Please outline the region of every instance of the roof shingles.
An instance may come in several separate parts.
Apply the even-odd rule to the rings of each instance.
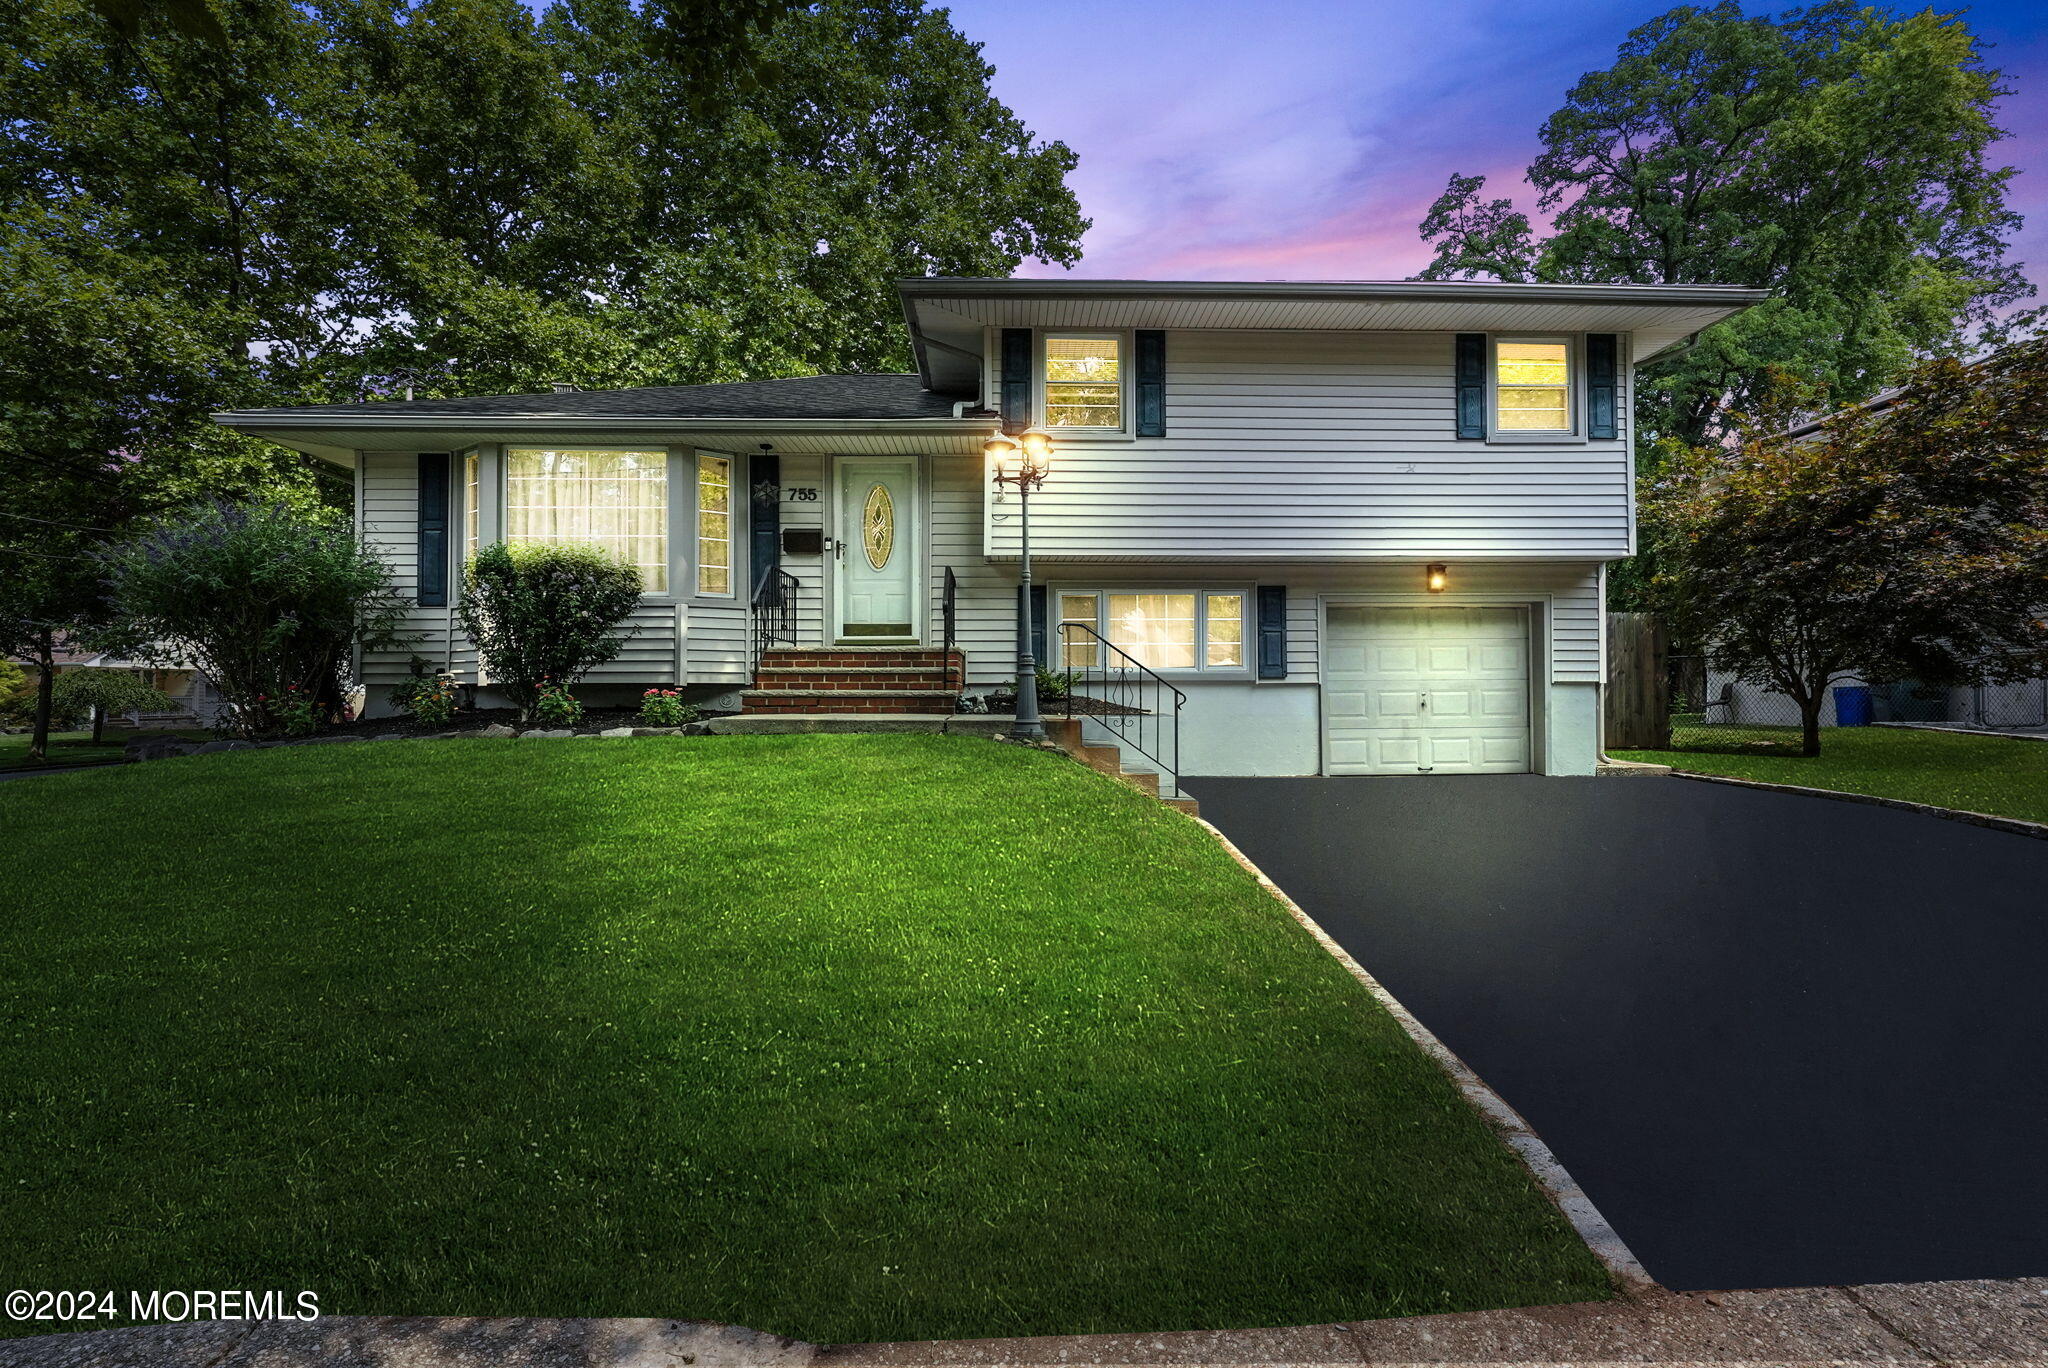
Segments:
[[[912,374],[836,375],[713,384],[332,404],[241,410],[235,417],[291,419],[389,417],[735,419],[941,419],[953,417],[955,399],[923,389],[919,376]]]

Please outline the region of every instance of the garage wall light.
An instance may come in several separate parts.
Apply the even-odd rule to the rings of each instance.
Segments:
[[[1443,592],[1448,586],[1448,567],[1440,562],[1427,565],[1425,582],[1427,591],[1433,593]]]

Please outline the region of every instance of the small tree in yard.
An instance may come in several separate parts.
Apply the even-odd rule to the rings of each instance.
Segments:
[[[502,543],[482,548],[466,567],[461,614],[487,673],[519,709],[522,722],[530,719],[544,684],[566,688],[591,669],[617,657],[629,635],[617,630],[640,602],[643,581],[636,565],[596,546]]]
[[[2048,667],[2048,340],[2019,344],[1971,366],[1944,358],[1921,365],[1890,406],[1839,413],[1807,439],[1776,437],[1696,451],[1678,461],[1644,506],[1645,519],[1669,558],[1652,586],[1658,605],[1680,637],[1700,643],[1711,665],[1789,695],[1800,706],[1803,755],[1819,755],[1819,721],[1828,688],[1841,678],[1914,679],[1937,685],[2029,678]]]
[[[126,632],[158,644],[201,666],[231,707],[237,730],[250,735],[284,730],[288,697],[311,698],[322,716],[340,708],[354,648],[392,643],[404,610],[383,560],[357,542],[345,522],[327,514],[279,505],[218,503],[191,508],[108,553],[105,562],[110,598]]]
[[[165,711],[172,707],[172,700],[131,671],[100,668],[81,668],[59,672],[53,691],[55,712],[60,716],[71,719],[90,717],[93,743],[101,743],[106,718],[111,714],[139,711]]]

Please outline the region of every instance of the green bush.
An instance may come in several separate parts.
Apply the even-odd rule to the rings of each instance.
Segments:
[[[32,721],[35,708],[36,690],[26,670],[12,660],[0,659],[0,726],[27,726]]]
[[[274,504],[217,503],[187,508],[105,555],[111,604],[127,631],[172,649],[203,668],[230,707],[234,728],[248,735],[285,729],[285,701],[297,697],[292,722],[302,726],[309,711],[315,723],[341,711],[353,650],[392,643],[404,611],[382,558],[359,544],[344,520],[314,511]]]
[[[70,723],[90,719],[94,741],[100,741],[106,717],[134,711],[167,711],[174,706],[171,699],[131,671],[100,668],[78,668],[58,672],[52,687],[52,716]]]
[[[654,688],[644,691],[638,719],[649,727],[679,727],[698,719],[699,709],[683,702],[678,691],[671,689]]]
[[[429,674],[415,673],[392,690],[392,702],[394,706],[408,713],[424,726],[441,728],[451,721],[459,706],[460,687],[452,677],[444,673]]]
[[[582,721],[584,714],[583,707],[566,686],[544,680],[538,691],[531,711],[535,718],[551,727],[571,727]]]
[[[564,692],[592,668],[616,658],[629,636],[618,629],[640,602],[643,583],[637,566],[597,546],[501,543],[481,549],[465,569],[461,614],[487,673],[519,709],[522,721],[532,719],[543,685],[552,682]]]

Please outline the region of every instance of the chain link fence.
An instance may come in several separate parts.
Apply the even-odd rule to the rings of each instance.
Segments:
[[[1850,681],[1831,689],[1821,711],[1820,725],[1830,727],[1894,723],[1941,729],[2048,733],[2048,680],[2037,678],[2010,683],[1936,687],[1910,680],[1868,682]],[[1790,696],[1711,668],[1699,655],[1666,656],[1671,722],[1670,748],[1696,751],[1751,752],[1799,748],[1801,712]]]

